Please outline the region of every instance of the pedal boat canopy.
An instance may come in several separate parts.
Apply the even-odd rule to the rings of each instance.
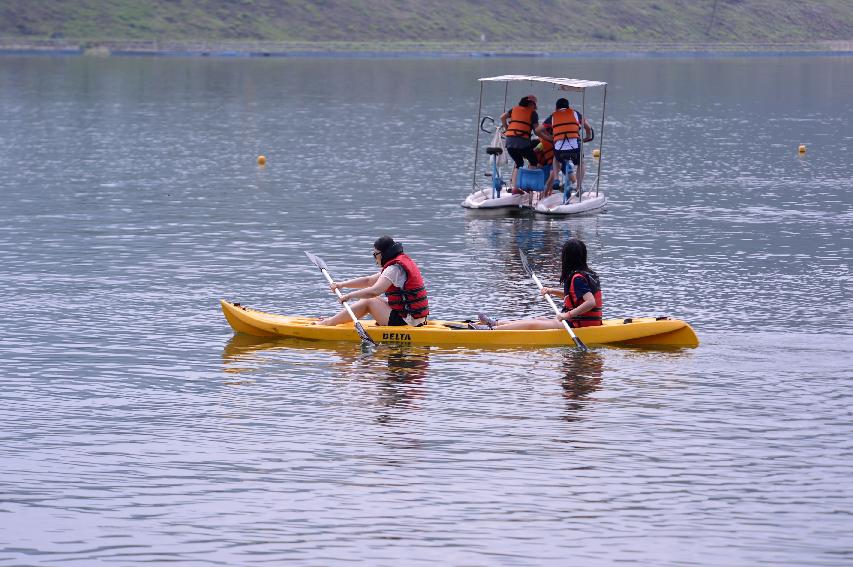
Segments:
[[[558,90],[581,92],[588,88],[607,86],[607,82],[593,81],[580,79],[562,78],[538,76],[516,75],[502,75],[503,76],[480,78],[479,82],[507,82],[526,81],[544,83],[555,85]]]

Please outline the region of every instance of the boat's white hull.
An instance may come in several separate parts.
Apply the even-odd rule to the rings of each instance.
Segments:
[[[555,193],[546,198],[540,200],[535,206],[535,211],[539,213],[557,215],[567,215],[587,213],[604,207],[608,201],[603,193],[588,192],[584,192],[582,199],[578,199],[577,195],[573,193],[571,198],[568,203],[563,204],[563,193]]]
[[[585,213],[603,208],[608,203],[604,193],[584,192],[583,197],[579,202],[577,195],[573,194],[569,202],[563,205],[563,193],[554,191],[550,196],[540,199],[538,194],[527,193],[519,195],[513,195],[503,190],[499,198],[492,198],[492,189],[484,189],[472,193],[463,201],[462,207],[481,210],[507,208],[534,210],[539,213],[555,215],[569,215]]]
[[[514,195],[507,191],[502,191],[500,197],[496,198],[492,198],[492,189],[488,188],[474,192],[467,197],[462,203],[462,207],[473,209],[519,208],[528,205],[530,198],[527,194],[518,195]]]

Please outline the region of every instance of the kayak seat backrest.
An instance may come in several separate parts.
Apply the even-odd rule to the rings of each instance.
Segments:
[[[544,169],[523,167],[518,170],[517,184],[519,189],[527,191],[543,191],[545,187],[546,176]]]

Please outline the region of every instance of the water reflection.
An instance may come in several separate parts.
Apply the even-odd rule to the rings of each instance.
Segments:
[[[383,345],[367,350],[357,343],[311,341],[287,338],[274,340],[237,334],[233,336],[224,346],[222,355],[223,371],[229,374],[247,375],[271,364],[282,364],[282,355],[289,360],[295,357],[303,364],[314,364],[318,354],[327,362],[327,367],[334,372],[334,377],[362,383],[372,383],[376,385],[376,401],[382,408],[415,408],[417,400],[423,397],[425,379],[429,369],[429,356],[431,347],[396,345]],[[378,422],[387,423],[391,421],[389,414],[385,412],[376,417]],[[240,379],[227,381],[228,385],[237,385],[250,382],[245,376]],[[274,351],[278,356],[270,356]]]
[[[429,367],[429,347],[415,347],[399,345],[377,347],[377,354],[387,362],[387,372],[379,383],[378,402],[389,409],[397,407],[414,407],[416,401],[422,399],[424,394],[424,383]],[[377,422],[384,424],[390,424],[393,418],[391,413],[385,412],[377,416]]]
[[[604,356],[597,351],[582,352],[577,349],[564,349],[562,364],[563,377],[561,381],[563,396],[566,400],[566,409],[565,420],[571,422],[577,421],[581,419],[579,412],[590,404],[589,396],[601,388],[604,369]]]
[[[536,286],[524,270],[519,257],[519,249],[524,250],[535,272],[545,286],[557,286],[560,272],[560,255],[563,244],[570,238],[579,238],[588,244],[591,265],[598,271],[602,254],[599,230],[600,218],[556,219],[532,217],[522,218],[480,218],[468,217],[466,221],[466,235],[472,248],[478,248],[480,256],[491,258],[488,263],[480,262],[473,271],[469,264],[458,264],[455,269],[466,271],[465,288],[477,290],[477,304],[465,307],[461,317],[471,317],[479,311],[485,311],[498,318],[509,319],[552,314],[549,307],[539,294]]]

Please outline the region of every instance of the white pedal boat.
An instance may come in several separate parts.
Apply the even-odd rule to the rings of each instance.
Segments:
[[[502,191],[500,197],[493,197],[493,192],[492,188],[484,188],[473,193],[466,197],[462,204],[463,207],[471,209],[479,209],[520,208],[529,207],[530,196],[526,194],[514,195],[507,191]]]
[[[462,201],[461,206],[470,210],[522,209],[550,215],[570,215],[590,213],[603,209],[607,202],[605,195],[598,190],[601,170],[601,148],[603,139],[607,84],[603,82],[574,79],[517,75],[505,75],[496,77],[480,78],[480,102],[478,110],[479,127],[477,131],[472,192]],[[602,116],[597,150],[592,153],[596,156],[597,175],[592,183],[584,183],[585,189],[588,185],[591,189],[584,192],[580,199],[573,193],[571,199],[564,204],[564,194],[558,189],[548,197],[540,198],[542,185],[522,194],[511,193],[508,179],[504,179],[501,170],[503,166],[510,165],[504,142],[504,133],[496,127],[494,118],[482,115],[483,97],[483,84],[496,82],[504,84],[503,103],[505,112],[509,84],[516,82],[547,84],[560,91],[572,91],[581,94],[584,116],[586,108],[586,89],[593,87],[603,87]],[[488,170],[478,177],[481,132],[492,135],[490,143],[486,148],[488,159]],[[585,144],[581,144],[581,159],[584,160],[584,148]],[[483,177],[488,179],[487,183],[482,182]],[[519,183],[523,189],[529,188]]]
[[[534,209],[537,213],[556,215],[570,215],[587,213],[601,209],[606,205],[607,201],[606,196],[602,193],[597,193],[594,191],[584,191],[580,199],[578,199],[577,193],[573,193],[568,202],[564,203],[564,195],[561,193],[553,193],[549,196],[541,199],[535,204]]]

